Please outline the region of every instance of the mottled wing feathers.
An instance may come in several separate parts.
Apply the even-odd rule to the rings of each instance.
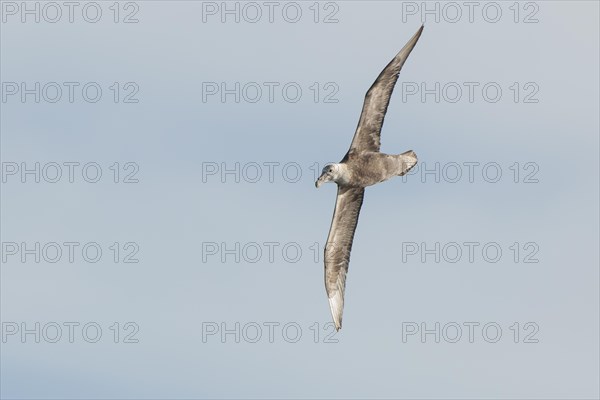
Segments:
[[[384,69],[377,78],[366,94],[361,115],[359,121],[353,140],[350,147],[350,151],[379,151],[380,147],[380,134],[386,112],[389,104],[390,98],[402,67],[418,40],[423,30],[423,25]]]
[[[350,188],[338,186],[336,204],[324,253],[325,265],[325,284],[330,305],[332,315],[337,331],[341,328],[344,303],[344,297],[345,285],[353,239],[364,195],[364,188]]]

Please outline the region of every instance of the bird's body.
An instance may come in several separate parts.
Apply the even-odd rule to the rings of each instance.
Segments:
[[[380,183],[393,177],[405,175],[417,162],[416,154],[411,150],[397,155],[380,153],[380,134],[388,104],[401,68],[420,37],[423,27],[421,28],[383,70],[366,94],[360,119],[350,149],[340,163],[328,164],[315,184],[317,188],[325,182],[334,181],[338,186],[336,204],[325,250],[325,285],[336,330],[341,329],[346,278],[354,234],[364,197],[365,187]]]
[[[412,150],[398,155],[390,155],[379,152],[374,152],[368,151],[359,154],[351,153],[340,163],[345,164],[347,172],[347,176],[342,177],[343,181],[337,183],[339,185],[353,187],[367,187],[387,180],[396,176],[402,176],[416,164],[417,160],[416,155]]]

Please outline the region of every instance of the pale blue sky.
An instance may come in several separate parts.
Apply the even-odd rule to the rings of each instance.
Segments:
[[[21,22],[4,1],[0,45],[1,82],[34,83],[97,82],[104,94],[96,104],[83,101],[78,90],[74,102],[20,101],[18,93],[1,104],[1,155],[3,163],[98,163],[104,176],[94,185],[77,176],[74,183],[23,183],[11,174],[2,185],[2,243],[97,242],[104,252],[100,262],[36,262],[7,254],[1,270],[1,321],[5,323],[97,323],[103,330],[102,340],[92,344],[77,336],[72,344],[64,337],[56,344],[12,335],[2,345],[2,398],[597,398],[599,394],[599,260],[598,256],[599,28],[597,2],[540,1],[520,10],[517,24],[512,2],[499,2],[503,17],[491,24],[476,9],[473,21],[426,20],[422,37],[404,67],[382,131],[382,152],[397,153],[412,149],[427,166],[465,163],[499,164],[503,175],[497,183],[488,183],[479,173],[471,184],[464,175],[456,184],[417,174],[392,180],[367,190],[352,252],[343,328],[335,337],[338,343],[324,343],[324,329],[315,344],[312,327],[330,322],[321,261],[313,259],[314,243],[324,244],[336,198],[333,184],[314,189],[314,164],[341,160],[351,142],[365,92],[380,71],[421,25],[421,17],[405,13],[414,3],[350,1],[319,3],[319,23],[314,23],[314,2],[298,2],[303,18],[290,24],[275,9],[274,22],[220,21],[220,15],[202,15],[214,3],[142,1],[119,11],[119,19],[133,12],[138,24],[113,23],[113,2],[99,2],[103,17],[95,24],[86,22],[77,8],[74,22]],[[256,103],[202,96],[202,82],[249,83],[297,83],[304,93],[297,103],[288,102],[277,89],[272,104],[264,97]],[[456,263],[410,256],[402,263],[403,249],[409,241],[430,247],[457,242],[497,243],[504,253],[497,263],[486,262],[479,252],[473,264],[464,257]],[[465,336],[456,343],[402,336],[407,324],[496,323],[504,333],[498,343],[487,343],[478,332],[472,344]],[[504,94],[496,104],[485,100],[477,89],[472,103],[464,96],[455,103],[411,96],[402,102],[401,82],[427,85],[473,82],[498,85]],[[264,178],[255,183],[202,175],[207,162],[227,166],[272,163],[298,163],[303,175],[295,184],[283,179],[279,168],[272,183]],[[279,242],[273,263],[264,255],[255,263],[211,256],[203,262],[203,242],[228,245]],[[206,322],[264,326],[263,337],[256,343],[215,335],[201,340]],[[304,333],[298,343],[288,343],[278,330],[272,344],[266,338],[268,323],[297,323]],[[136,242],[138,263],[114,263],[112,243]],[[138,343],[114,343],[110,326],[119,321],[122,342],[125,322],[136,322]],[[115,161],[124,179],[126,162],[136,162],[138,183],[112,183]],[[134,89],[122,85],[135,82],[139,103],[113,103],[113,82],[120,82],[119,100]],[[288,243],[303,250],[298,262],[288,262],[279,250]],[[536,324],[538,343],[523,343],[528,321]],[[523,263],[529,241],[536,245],[538,263]],[[524,183],[527,162],[534,163],[538,183]],[[524,96],[536,88],[537,103],[524,103]],[[336,104],[323,102],[334,83]],[[514,343],[514,322],[519,322],[519,343]],[[332,12],[338,23],[321,23]],[[515,81],[520,90],[517,104],[513,99]],[[317,104],[313,98],[315,81],[320,90]],[[516,264],[512,244],[521,246]],[[530,13],[537,23],[522,23]],[[513,182],[515,162],[521,175]],[[132,249],[120,249],[120,261]]]

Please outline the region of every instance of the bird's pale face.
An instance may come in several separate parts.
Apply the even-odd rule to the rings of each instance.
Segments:
[[[340,167],[336,164],[327,164],[323,169],[321,175],[315,183],[315,186],[318,188],[324,183],[332,181],[336,182],[340,175]]]

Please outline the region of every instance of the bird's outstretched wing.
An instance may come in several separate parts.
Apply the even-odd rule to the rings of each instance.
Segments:
[[[324,253],[325,275],[325,285],[336,330],[341,329],[344,300],[344,296],[346,276],[348,269],[350,254],[354,235],[364,195],[364,188],[350,188],[338,186],[336,204]]]
[[[389,104],[390,98],[402,67],[418,40],[423,30],[423,25],[383,70],[377,78],[366,94],[361,115],[359,121],[353,140],[350,147],[350,151],[379,151],[380,147],[380,134],[386,112]]]

